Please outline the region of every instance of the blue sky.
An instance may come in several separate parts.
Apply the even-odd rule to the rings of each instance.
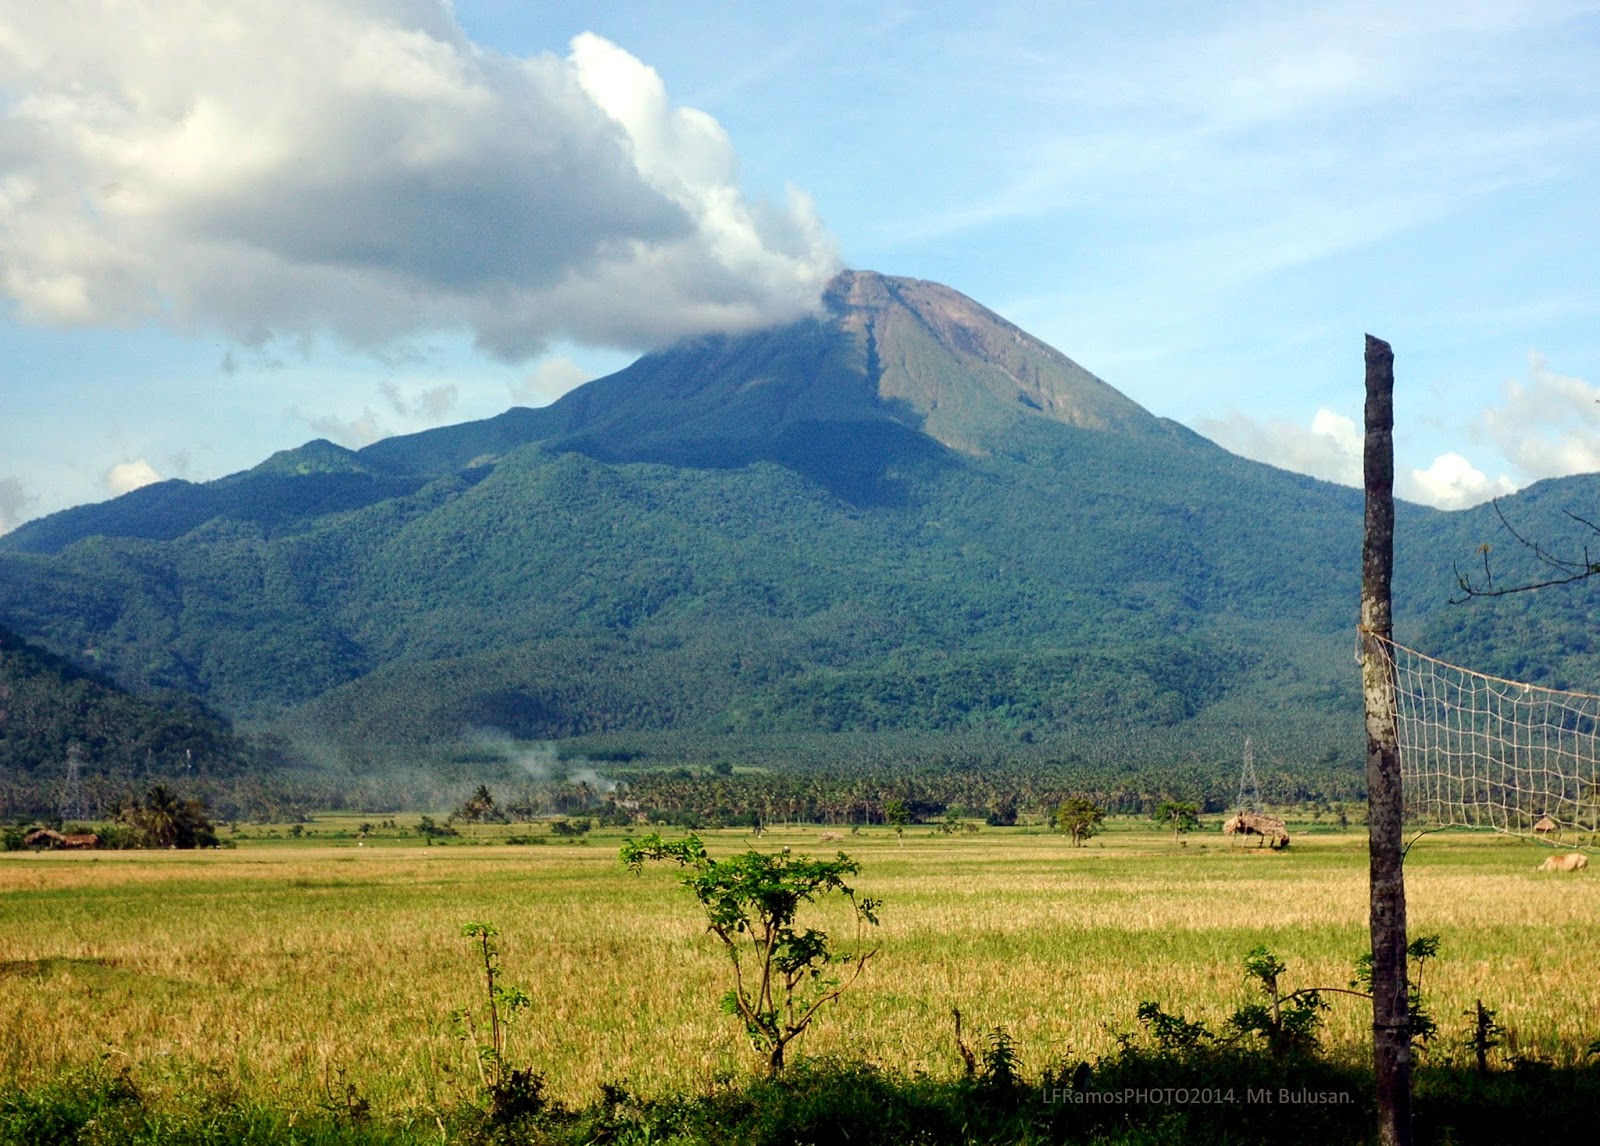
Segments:
[[[1358,470],[1362,334],[1395,343],[1401,493],[1452,508],[1556,474],[1600,469],[1600,6],[1587,3],[1247,3],[727,4],[362,0],[0,4],[0,527],[162,477],[213,478],[318,435],[359,446],[380,436],[540,403],[678,333],[782,320],[802,311],[832,268],[845,265],[948,282],[1048,341],[1140,402],[1252,457],[1353,484]]]

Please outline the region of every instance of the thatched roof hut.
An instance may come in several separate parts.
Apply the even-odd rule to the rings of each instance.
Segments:
[[[1534,824],[1532,829],[1535,833],[1546,834],[1559,831],[1560,827],[1558,823],[1546,814],[1538,822]]]
[[[23,838],[23,842],[26,847],[38,849],[42,848],[89,849],[97,848],[100,838],[92,833],[81,833],[65,834],[46,828],[32,831]]]

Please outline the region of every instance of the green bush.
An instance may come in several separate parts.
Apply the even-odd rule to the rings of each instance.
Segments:
[[[460,831],[448,823],[442,824],[436,822],[431,815],[424,815],[420,817],[417,829],[419,835],[427,839],[460,836]]]

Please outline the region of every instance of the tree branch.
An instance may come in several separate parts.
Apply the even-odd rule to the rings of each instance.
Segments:
[[[1496,499],[1491,503],[1502,526],[1513,538],[1559,575],[1538,581],[1505,587],[1496,587],[1489,561],[1490,548],[1487,544],[1480,546],[1484,569],[1482,583],[1475,586],[1470,576],[1461,572],[1459,565],[1453,566],[1461,596],[1449,598],[1449,604],[1459,604],[1476,597],[1497,597],[1574,583],[1600,574],[1600,561],[1594,561],[1585,545],[1581,561],[1559,556],[1547,549],[1541,544],[1522,535],[1510,522]],[[1564,515],[1600,535],[1600,525],[1568,510],[1563,510]]]
[[[864,970],[866,963],[880,948],[874,948],[857,957],[855,968],[849,979],[838,984],[812,1003],[797,1023],[791,1023],[790,1028],[796,1035],[806,1027],[823,1004],[837,997],[854,984]]]

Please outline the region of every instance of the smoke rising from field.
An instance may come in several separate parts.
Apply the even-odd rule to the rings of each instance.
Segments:
[[[563,758],[554,743],[521,741],[502,729],[482,727],[473,730],[465,739],[468,750],[475,755],[492,756],[514,769],[527,779],[541,785],[565,782],[574,785],[585,783],[595,792],[602,795],[615,792],[618,782],[603,775],[584,757]]]
[[[569,783],[575,784],[584,783],[597,793],[608,794],[615,791],[618,786],[617,782],[602,775],[593,768],[586,766],[570,771],[567,778]]]
[[[6,533],[27,519],[38,500],[38,496],[28,491],[20,479],[13,476],[0,477],[0,534]]]

